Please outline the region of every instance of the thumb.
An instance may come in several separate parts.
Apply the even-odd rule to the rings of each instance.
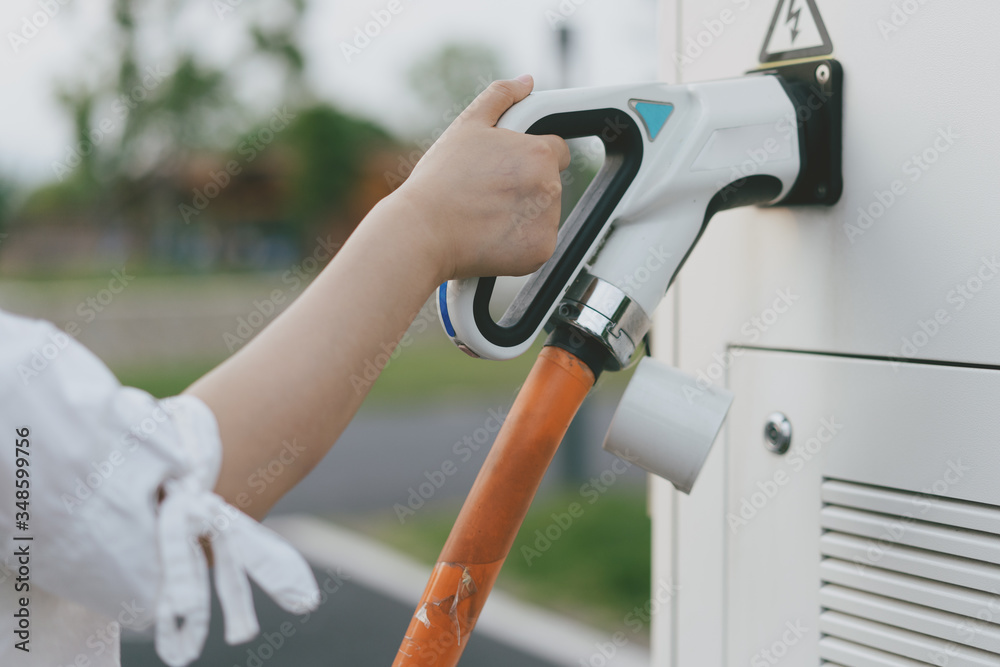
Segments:
[[[511,80],[499,80],[492,83],[466,108],[462,115],[466,120],[479,120],[494,126],[505,111],[518,102],[524,99],[531,91],[533,87],[533,78],[529,75],[523,75]]]

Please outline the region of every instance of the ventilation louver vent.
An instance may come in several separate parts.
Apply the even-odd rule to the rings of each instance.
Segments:
[[[1000,667],[1000,507],[828,479],[822,486],[821,588],[820,655],[825,667]]]

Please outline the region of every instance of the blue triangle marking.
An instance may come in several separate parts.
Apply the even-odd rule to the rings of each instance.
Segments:
[[[673,106],[668,103],[662,103],[638,101],[632,101],[633,107],[643,121],[651,140],[655,140],[667,121],[673,110]]]

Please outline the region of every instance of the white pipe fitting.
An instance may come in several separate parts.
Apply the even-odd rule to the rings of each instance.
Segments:
[[[669,481],[681,492],[690,493],[725,419],[734,395],[724,388],[700,386],[694,378],[667,364],[646,356],[640,361],[615,413],[603,446],[605,450]]]

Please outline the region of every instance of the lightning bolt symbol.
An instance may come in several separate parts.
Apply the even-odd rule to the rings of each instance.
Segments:
[[[801,11],[801,7],[795,10],[796,0],[790,0],[788,10],[786,17],[786,26],[794,21],[794,23],[790,26],[791,34],[791,41],[793,44],[797,36],[801,31],[798,29],[799,17]]]

